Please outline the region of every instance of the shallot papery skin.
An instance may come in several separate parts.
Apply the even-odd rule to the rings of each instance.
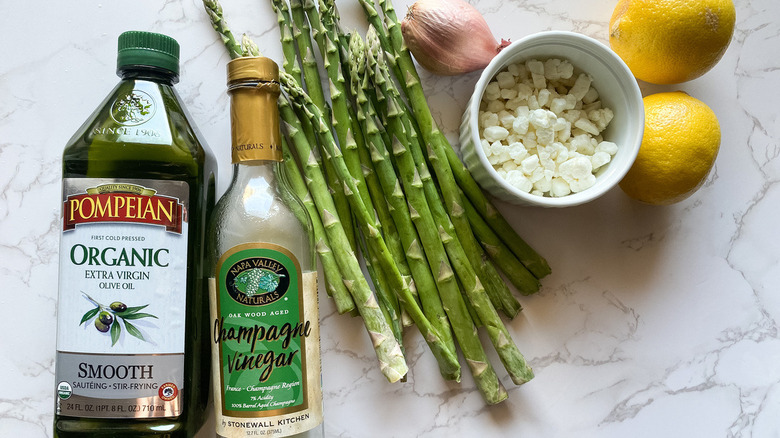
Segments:
[[[499,43],[493,35],[484,18],[474,7],[462,0],[419,0],[409,8],[401,24],[401,28],[405,43],[420,65],[431,72],[441,75],[456,75],[470,72],[484,68],[510,42],[503,40]]]

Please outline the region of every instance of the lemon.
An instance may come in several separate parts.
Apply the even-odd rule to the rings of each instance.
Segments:
[[[655,84],[674,84],[695,79],[710,70],[722,57],[731,40],[734,30],[736,13],[732,0],[619,0],[609,23],[609,39],[611,47],[626,63],[636,78]]]
[[[626,194],[637,200],[656,205],[667,205],[681,201],[693,194],[704,182],[713,165],[719,150],[721,138],[720,128],[716,115],[707,105],[683,92],[677,91],[653,94],[644,98],[645,114],[645,126],[643,138],[636,161],[619,185]]]

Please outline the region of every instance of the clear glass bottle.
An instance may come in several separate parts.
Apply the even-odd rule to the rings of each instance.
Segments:
[[[179,78],[179,44],[171,37],[153,33],[132,31],[121,34],[118,42],[117,73],[122,80],[68,142],[63,154],[63,225],[60,243],[60,268],[57,340],[54,437],[192,437],[203,424],[207,408],[210,371],[207,281],[204,273],[206,224],[215,200],[216,162],[193,124],[173,86]]]
[[[311,222],[300,201],[288,187],[283,171],[277,100],[280,91],[278,66],[267,57],[238,58],[228,63],[228,88],[231,98],[231,118],[233,177],[230,186],[217,204],[209,230],[211,261],[210,299],[214,397],[217,437],[232,438],[260,435],[279,437],[323,437],[319,321],[316,270]]]

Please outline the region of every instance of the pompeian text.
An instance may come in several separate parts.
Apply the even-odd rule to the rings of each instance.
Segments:
[[[149,220],[156,222],[164,220],[171,223],[175,218],[176,204],[175,199],[143,196],[138,196],[92,196],[70,197],[67,202],[66,213],[70,221],[98,218],[129,219]]]

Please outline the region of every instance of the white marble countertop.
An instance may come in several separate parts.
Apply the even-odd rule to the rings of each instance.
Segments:
[[[780,60],[780,4],[775,0],[737,0],[737,28],[731,45],[721,62],[702,78],[677,86],[641,86],[644,93],[681,89],[711,105],[720,120],[723,135],[720,156],[704,187],[687,201],[668,207],[650,207],[632,201],[617,188],[591,204],[558,211],[498,204],[519,231],[554,267],[537,296],[520,298],[525,310],[507,326],[534,369],[537,377],[522,387],[514,386],[499,365],[497,372],[510,393],[507,402],[487,408],[467,372],[460,384],[442,381],[430,353],[414,329],[406,335],[412,373],[407,383],[388,384],[379,371],[360,320],[337,316],[330,301],[322,299],[326,436],[343,438],[483,436],[566,437],[780,437],[780,339],[778,333],[780,272],[777,218],[780,214]],[[126,29],[152,30],[172,35],[182,44],[182,79],[177,88],[220,163],[220,191],[229,182],[229,126],[224,71],[228,58],[198,0],[160,2],[151,0],[54,2],[1,0],[0,37],[0,359],[0,437],[48,437],[52,432],[61,150],[68,139],[115,84],[116,37]],[[608,21],[615,1],[529,0],[525,1],[475,0],[497,37],[516,39],[533,32],[552,29],[577,31],[606,42]],[[249,32],[266,55],[280,60],[277,26],[268,1],[224,0],[226,18],[236,33]],[[452,140],[476,74],[444,79],[423,73],[424,85],[437,116]],[[344,22],[365,31],[362,13],[356,0],[338,0]],[[395,0],[400,13],[412,0]]]

